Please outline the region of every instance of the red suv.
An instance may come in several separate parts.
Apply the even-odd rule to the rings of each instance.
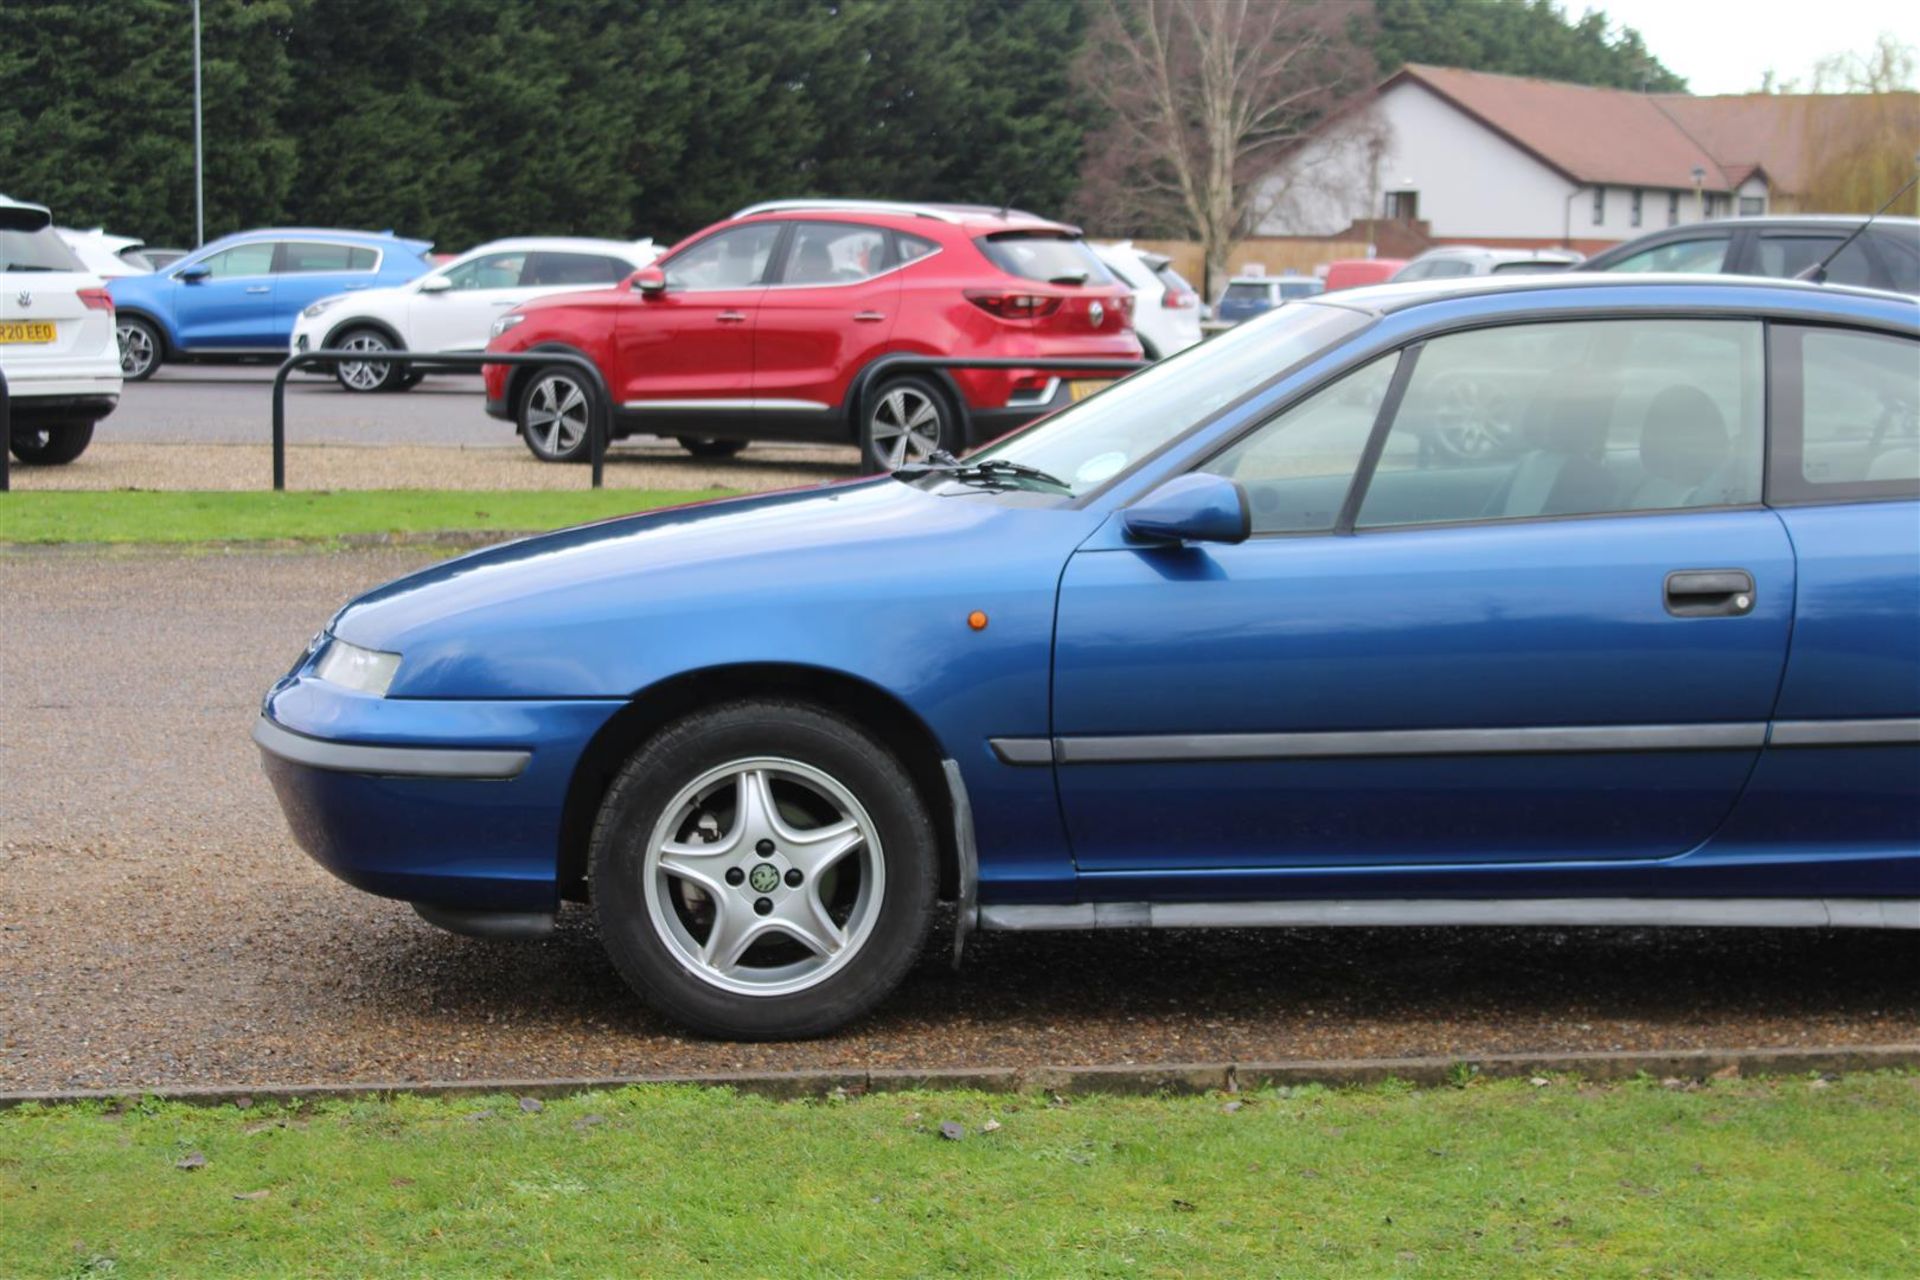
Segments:
[[[670,434],[698,456],[727,456],[756,439],[859,443],[866,466],[881,471],[988,440],[1086,394],[1115,375],[1016,369],[884,372],[863,397],[865,421],[854,421],[852,394],[863,372],[884,355],[1139,359],[1142,349],[1132,327],[1131,292],[1113,280],[1074,228],[1016,211],[967,206],[855,201],[783,201],[756,205],[688,239],[616,288],[532,300],[497,319],[489,351],[565,350],[586,354],[601,370],[614,398],[613,435]],[[577,461],[588,454],[588,399],[579,372],[563,367],[491,366],[486,369],[487,412],[515,423],[531,451],[546,461]]]

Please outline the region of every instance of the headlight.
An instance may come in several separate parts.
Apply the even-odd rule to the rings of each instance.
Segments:
[[[312,318],[318,316],[344,299],[339,296],[320,298],[302,310],[303,317]]]
[[[501,316],[496,319],[491,327],[491,337],[499,337],[524,321],[527,317],[522,314],[509,313]]]
[[[329,641],[315,669],[316,677],[346,688],[383,697],[391,684],[401,659],[400,654],[371,650],[334,638]]]

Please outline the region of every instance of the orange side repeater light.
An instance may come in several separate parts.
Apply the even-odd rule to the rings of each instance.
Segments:
[[[984,611],[974,610],[967,616],[967,623],[972,630],[979,631],[984,630],[988,624],[988,616]]]

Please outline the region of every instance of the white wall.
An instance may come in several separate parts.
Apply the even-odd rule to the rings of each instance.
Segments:
[[[1403,81],[1386,92],[1362,114],[1307,145],[1281,170],[1268,191],[1271,211],[1258,225],[1258,235],[1330,235],[1357,219],[1384,216],[1387,191],[1417,190],[1419,215],[1436,238],[1623,240],[1668,226],[1668,191],[1643,188],[1641,223],[1631,223],[1632,188],[1608,187],[1602,223],[1594,222],[1592,189],[1572,183],[1415,81]],[[1680,222],[1692,222],[1699,217],[1691,189],[1680,197]]]

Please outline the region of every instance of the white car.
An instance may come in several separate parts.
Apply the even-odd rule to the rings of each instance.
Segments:
[[[292,352],[332,348],[374,353],[393,350],[477,352],[486,347],[494,320],[510,308],[535,297],[614,286],[656,258],[661,250],[650,238],[632,242],[563,237],[505,239],[480,246],[408,284],[323,297],[301,311],[291,337]],[[409,388],[423,376],[391,364],[343,362],[333,372],[343,387],[356,393]]]
[[[144,243],[137,239],[107,234],[102,228],[84,231],[67,228],[56,228],[57,235],[72,249],[89,271],[103,279],[150,273],[155,267],[143,254]]]
[[[1164,359],[1201,341],[1201,302],[1196,290],[1172,268],[1169,256],[1134,247],[1130,241],[1091,245],[1103,264],[1134,294],[1134,326],[1148,360]]]
[[[114,411],[123,388],[112,301],[99,277],[89,272],[53,229],[49,209],[0,197],[0,372],[6,377],[10,400],[10,428],[6,445],[21,463],[55,465],[71,462],[88,447],[96,423]]]

